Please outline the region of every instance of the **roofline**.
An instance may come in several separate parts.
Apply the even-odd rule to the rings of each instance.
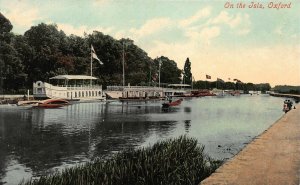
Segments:
[[[60,75],[52,77],[51,76],[50,80],[54,79],[69,80],[95,80],[99,78],[97,78],[92,76],[82,75]]]
[[[191,85],[187,84],[169,84],[168,87],[170,86],[183,87],[191,87]]]

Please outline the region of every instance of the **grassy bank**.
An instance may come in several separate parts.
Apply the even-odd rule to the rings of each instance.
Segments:
[[[196,139],[191,138],[184,136],[179,137],[179,138],[167,140],[157,143],[151,147],[121,152],[115,155],[110,159],[105,161],[99,160],[72,168],[67,169],[62,172],[42,177],[38,180],[29,181],[21,184],[30,185],[74,185],[78,184],[121,185],[160,185],[158,184],[167,185],[193,185],[197,184],[202,180],[207,177],[219,167],[221,162],[212,159],[203,153],[204,148],[203,146],[199,146]]]

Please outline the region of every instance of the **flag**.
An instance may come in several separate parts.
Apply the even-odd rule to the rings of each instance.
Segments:
[[[232,79],[228,78],[229,81]]]
[[[233,81],[238,81],[238,79],[233,79]]]
[[[159,68],[161,68],[161,67],[162,62],[160,58],[159,60]]]
[[[217,81],[223,82],[225,81],[219,78],[217,78]]]
[[[91,48],[92,58],[93,58],[97,60],[98,60],[99,64],[102,65],[103,65],[103,64],[97,56],[95,51],[92,45],[91,44]]]
[[[153,82],[156,81],[157,81],[158,74],[156,72],[152,77]]]
[[[206,79],[211,79],[211,76],[210,75],[206,75]]]

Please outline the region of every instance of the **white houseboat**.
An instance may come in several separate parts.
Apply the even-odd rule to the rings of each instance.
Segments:
[[[107,99],[121,99],[126,100],[126,99],[130,100],[145,99],[157,99],[164,98],[164,96],[163,89],[158,87],[140,86],[108,86],[106,91],[105,92]]]
[[[140,99],[142,98],[147,99],[145,98],[152,99],[158,98],[173,97],[182,97],[191,96],[191,86],[187,84],[170,84],[165,88],[160,87],[142,86],[108,86],[106,91],[105,92],[106,95],[108,99]]]
[[[94,81],[98,78],[92,76],[78,75],[60,75],[50,78],[50,83],[39,81],[33,83],[33,97],[36,99],[59,98],[66,99],[72,101],[88,101],[103,100],[104,98],[101,85],[94,85]]]
[[[166,89],[165,87],[163,90],[164,92],[164,96],[169,97],[184,97],[191,96],[191,85],[185,84],[169,84]]]

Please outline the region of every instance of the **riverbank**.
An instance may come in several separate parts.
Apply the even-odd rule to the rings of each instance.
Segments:
[[[24,98],[24,94],[11,95],[7,95],[3,94],[5,95],[0,95],[0,105],[3,104],[16,104],[18,101],[26,99],[24,100],[33,100],[33,96],[31,95],[30,94],[28,98],[26,94]]]
[[[268,185],[281,185],[283,184],[296,185],[300,184],[300,106],[296,104],[296,109],[293,109],[286,114],[270,127],[270,128],[255,139],[232,159],[228,161],[218,169],[209,177],[200,183],[202,185],[223,184],[230,185],[237,185],[241,184],[246,185],[259,185],[263,184]]]

